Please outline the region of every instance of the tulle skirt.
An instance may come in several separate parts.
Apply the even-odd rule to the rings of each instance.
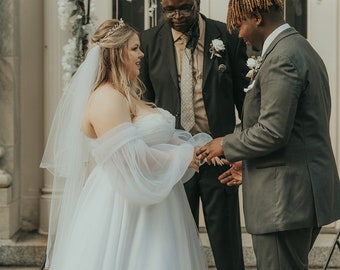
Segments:
[[[207,269],[206,261],[200,245],[197,228],[194,222],[182,183],[176,184],[170,193],[162,202],[147,206],[142,206],[128,201],[115,191],[111,183],[110,176],[102,167],[98,166],[94,170],[87,181],[78,203],[77,209],[72,220],[70,232],[64,242],[55,247],[52,263],[50,269],[57,270],[177,270],[196,270]]]

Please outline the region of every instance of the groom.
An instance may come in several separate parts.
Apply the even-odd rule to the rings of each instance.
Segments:
[[[197,152],[208,159],[224,154],[225,158],[231,162],[243,160],[243,196],[246,227],[252,237],[258,270],[285,269],[304,270],[308,269],[308,254],[322,226],[332,222],[340,218],[340,183],[331,145],[329,130],[329,123],[331,108],[331,99],[327,72],[323,61],[307,40],[285,22],[282,15],[283,7],[283,0],[229,0],[227,23],[229,29],[238,28],[240,37],[256,49],[262,51],[262,58],[257,61],[260,65],[259,69],[254,69],[252,81],[247,90],[243,110],[242,132],[231,134],[215,139]]]
[[[235,127],[235,105],[240,115],[244,96],[243,88],[248,84],[245,75],[247,71],[245,45],[235,34],[229,35],[225,24],[207,18],[199,12],[200,0],[165,0],[161,1],[165,22],[156,27],[141,33],[140,37],[142,50],[145,55],[142,60],[140,77],[146,86],[145,99],[171,112],[176,118],[177,128],[184,128],[192,134],[200,132],[206,132],[215,138],[233,132]],[[209,166],[205,164],[200,169],[185,185],[187,195],[195,221],[198,226],[199,203],[201,197],[205,222],[217,269],[222,270],[244,270],[242,248],[238,197],[238,187],[223,185],[216,178],[225,170],[227,166]],[[184,99],[185,87],[182,82],[186,81],[187,75],[193,76],[189,93],[193,96],[187,99],[187,104],[181,103]],[[188,117],[189,121],[183,123],[185,111],[181,110],[188,105],[193,106]],[[190,58],[189,74],[185,72],[188,67],[183,61],[186,57]]]

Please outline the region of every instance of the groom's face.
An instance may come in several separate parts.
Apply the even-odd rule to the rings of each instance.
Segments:
[[[188,31],[192,25],[197,19],[199,14],[199,6],[200,0],[162,0],[162,7],[165,21],[174,29],[182,33],[184,33]]]
[[[242,38],[247,45],[252,47],[253,50],[258,51],[262,50],[264,40],[263,35],[261,30],[262,20],[262,16],[248,16],[243,19],[238,27],[239,29],[239,38]]]

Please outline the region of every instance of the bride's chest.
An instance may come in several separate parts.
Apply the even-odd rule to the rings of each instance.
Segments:
[[[173,122],[171,118],[166,118],[168,117],[161,112],[159,113],[152,113],[141,117],[137,117],[134,121],[134,123],[137,129],[139,134],[144,140],[147,144],[151,145],[163,143],[167,143],[172,138],[174,131],[174,126]]]

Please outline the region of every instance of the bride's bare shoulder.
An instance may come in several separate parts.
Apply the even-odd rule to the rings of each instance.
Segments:
[[[90,103],[97,103],[97,102],[106,104],[109,103],[112,107],[112,102],[116,102],[121,103],[128,105],[128,102],[125,96],[118,90],[113,87],[113,85],[109,84],[103,84],[93,91],[93,92],[90,97],[89,102]]]
[[[101,136],[103,134],[114,127],[122,123],[127,122],[131,122],[131,119],[129,105],[126,97],[113,87],[109,85],[102,85],[95,90],[91,95],[86,109],[83,121],[83,130],[86,130],[86,126],[90,126],[94,131],[97,137]]]

